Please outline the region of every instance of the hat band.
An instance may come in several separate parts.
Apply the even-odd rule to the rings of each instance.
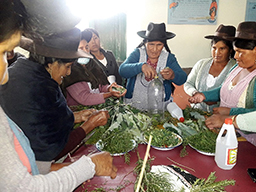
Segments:
[[[225,37],[229,36],[227,33],[215,32],[215,36],[220,37]]]
[[[239,38],[251,40],[249,39],[253,40],[256,40],[256,34],[255,33],[251,33],[239,31],[237,31],[236,34],[235,38]]]

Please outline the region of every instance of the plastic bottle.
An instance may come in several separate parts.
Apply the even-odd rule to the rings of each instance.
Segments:
[[[234,127],[232,123],[232,119],[228,118],[227,118],[221,129],[216,140],[215,159],[216,164],[222,169],[226,170],[230,170],[231,169],[235,166],[237,158],[237,153],[238,143]],[[223,135],[223,134],[226,129],[226,132],[224,136]]]
[[[164,95],[165,95],[164,91],[164,87],[162,82],[157,76],[152,80],[151,81],[148,86],[148,106],[148,111],[152,114],[163,114],[164,110]]]
[[[185,119],[184,118],[182,109],[174,102],[172,102],[168,104],[167,107],[168,112],[173,116],[171,117],[177,118],[180,122],[184,122]]]

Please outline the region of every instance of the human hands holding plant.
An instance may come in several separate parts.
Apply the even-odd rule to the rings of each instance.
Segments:
[[[113,179],[115,178],[117,174],[117,170],[116,166],[113,165],[113,158],[110,154],[109,152],[99,152],[101,153],[96,153],[92,155],[89,156],[94,164],[95,164],[95,175],[98,176],[109,176]]]
[[[82,127],[84,130],[87,135],[90,131],[91,131],[96,127],[105,125],[107,123],[109,116],[110,118],[108,111],[106,110],[100,110],[102,111],[97,111],[92,114],[87,121],[83,123],[80,127]]]

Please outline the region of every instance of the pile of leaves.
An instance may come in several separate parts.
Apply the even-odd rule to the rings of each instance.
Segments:
[[[89,107],[95,108],[99,110],[108,110],[110,117],[106,125],[95,128],[95,133],[85,144],[96,144],[100,140],[101,145],[104,146],[104,150],[108,151],[112,154],[126,152],[130,150],[132,144],[131,140],[135,140],[137,144],[138,143],[144,142],[144,132],[153,128],[151,121],[151,117],[141,111],[134,108],[129,105],[124,104],[118,100],[113,100],[113,98],[108,100],[103,104]],[[84,106],[78,106],[75,110],[79,110],[88,109],[88,107]]]
[[[170,182],[167,177],[169,176],[165,173],[157,173],[151,172],[151,166],[152,162],[155,158],[153,157],[149,159],[148,159],[146,164],[146,168],[145,168],[142,181],[141,186],[139,191],[142,192],[146,191],[149,192],[167,192],[165,191],[172,192],[176,192],[178,191],[174,189],[174,183],[170,183]],[[215,176],[215,172],[211,172],[207,179],[203,178],[199,178],[195,181],[190,190],[192,192],[223,192],[225,191],[225,187],[230,185],[234,186],[235,184],[235,180],[228,180],[216,181],[217,177]],[[143,162],[143,160],[138,156],[137,166],[134,168],[134,172],[137,177],[136,178],[134,189],[136,189],[142,166]],[[179,192],[183,191],[182,188]]]
[[[181,142],[178,137],[174,133],[169,131],[165,129],[154,129],[152,130],[144,133],[146,141],[149,137],[151,135],[153,136],[152,140],[151,145],[157,147],[171,147],[175,146]]]

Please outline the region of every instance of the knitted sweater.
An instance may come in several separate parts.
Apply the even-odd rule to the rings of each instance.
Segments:
[[[9,192],[23,191],[30,192],[69,192],[75,189],[78,185],[87,180],[92,178],[95,173],[95,166],[89,157],[84,156],[74,163],[55,172],[51,172],[46,175],[39,175],[33,176],[28,172],[26,167],[22,163],[19,158],[14,148],[14,141],[13,133],[10,128],[8,122],[4,113],[0,107],[0,158],[0,191]]]
[[[225,79],[230,70],[235,64],[236,61],[234,59],[230,59],[226,66],[224,68],[218,76],[213,86],[209,87],[206,84],[207,76],[208,78],[210,68],[213,61],[213,59],[211,58],[205,58],[207,59],[202,59],[197,62],[193,67],[191,71],[188,76],[186,83],[184,85],[184,90],[188,95],[192,96],[192,94],[196,91],[198,92],[207,91],[211,89],[215,88],[221,85]],[[205,111],[212,111],[213,108],[219,106],[219,104],[212,105],[208,105],[205,103],[199,103],[201,104],[196,104],[196,107]]]

